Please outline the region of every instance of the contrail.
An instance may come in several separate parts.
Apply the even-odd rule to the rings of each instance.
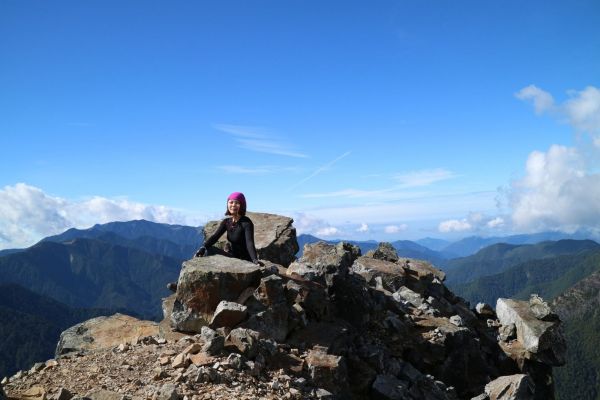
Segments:
[[[337,162],[352,153],[350,152],[352,151],[348,151],[326,164],[320,167],[316,170],[310,175],[298,182],[294,185],[287,190],[290,191],[294,189],[312,178],[331,167],[333,165]]]

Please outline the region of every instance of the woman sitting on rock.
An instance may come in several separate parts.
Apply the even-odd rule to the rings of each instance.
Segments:
[[[217,254],[249,261],[262,266],[258,259],[254,241],[254,226],[252,222],[246,215],[246,203],[245,196],[240,192],[233,192],[227,199],[227,206],[225,214],[231,217],[223,219],[215,232],[209,237],[195,254],[195,257],[200,257]],[[227,250],[222,250],[214,246],[214,245],[225,232],[227,232],[227,239],[230,246]],[[174,292],[177,290],[177,282],[172,282],[167,284],[167,288]]]
[[[237,258],[259,264],[254,242],[254,226],[252,222],[246,215],[246,200],[244,194],[239,192],[233,192],[227,199],[227,208],[225,214],[231,217],[223,219],[217,229],[204,243],[200,249],[196,252],[195,257],[201,257],[207,255],[219,254]],[[227,239],[230,244],[230,248],[226,252],[213,246],[226,231],[227,233]]]

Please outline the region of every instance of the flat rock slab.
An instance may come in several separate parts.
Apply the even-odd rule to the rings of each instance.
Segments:
[[[261,277],[260,267],[250,262],[219,255],[214,256],[194,258],[184,262],[179,278],[176,296],[171,317],[171,325],[178,330],[192,332],[198,332],[201,327],[209,324],[220,301],[231,301],[235,302],[243,291],[250,287],[254,288],[259,285]]]
[[[355,260],[351,268],[352,272],[361,276],[372,286],[376,286],[376,279],[379,278],[384,289],[394,292],[403,286],[406,279],[406,275],[404,269],[398,264],[393,262],[362,256]]]
[[[230,329],[234,327],[246,319],[247,315],[247,307],[235,302],[221,301],[218,305],[211,320],[210,325],[213,328],[226,327]]]
[[[502,376],[489,383],[485,387],[485,392],[489,397],[490,400],[528,400],[533,399],[533,384],[528,376],[524,374],[514,374],[516,375]]]
[[[446,279],[446,274],[442,271],[436,268],[430,263],[426,261],[407,258],[400,258],[397,262],[398,264],[403,265],[409,274],[417,276],[419,278],[436,278],[442,282]]]
[[[97,317],[83,322],[72,327],[61,333],[60,339],[57,345],[56,352],[57,356],[71,352],[111,348],[123,343],[129,343],[134,342],[139,338],[147,336],[155,336],[159,335],[159,326],[156,322],[140,320],[133,317],[121,314],[116,314],[109,317]]]

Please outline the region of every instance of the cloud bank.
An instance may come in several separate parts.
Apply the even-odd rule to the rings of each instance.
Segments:
[[[200,221],[189,217],[178,211],[165,206],[149,205],[124,199],[110,199],[97,196],[79,201],[75,201],[49,195],[39,188],[22,183],[11,186],[7,186],[0,190],[0,249],[11,248],[22,248],[30,246],[44,237],[60,233],[72,227],[87,228],[97,223],[102,223],[140,219],[163,223],[198,225]]]
[[[551,145],[547,151],[532,151],[526,161],[523,176],[511,182],[503,198],[510,211],[509,218],[484,216],[472,212],[466,218],[443,221],[438,226],[439,232],[473,232],[507,227],[517,232],[561,231],[571,233],[581,229],[596,234],[600,233],[600,90],[592,85],[580,91],[572,90],[567,92],[568,98],[560,104],[550,93],[534,85],[529,85],[515,94],[518,99],[532,103],[535,113],[539,115],[545,114],[571,126],[578,137],[591,140],[577,140],[575,146]]]
[[[528,231],[551,230],[560,230],[568,232],[584,229],[595,231],[600,230],[600,174],[597,167],[600,160],[600,90],[592,85],[580,91],[572,90],[568,92],[568,99],[559,104],[555,103],[553,96],[541,89],[531,85],[516,93],[517,98],[532,101],[537,114],[548,113],[571,125],[577,133],[590,136],[592,145],[587,141],[579,141],[576,147],[553,145],[545,152],[533,151],[527,159],[524,176],[511,184],[509,200],[512,211],[512,221],[515,228]]]

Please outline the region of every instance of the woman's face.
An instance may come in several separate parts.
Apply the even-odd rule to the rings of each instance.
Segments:
[[[237,200],[228,200],[227,204],[227,208],[228,210],[231,215],[238,215],[240,210],[241,205],[239,201]]]

